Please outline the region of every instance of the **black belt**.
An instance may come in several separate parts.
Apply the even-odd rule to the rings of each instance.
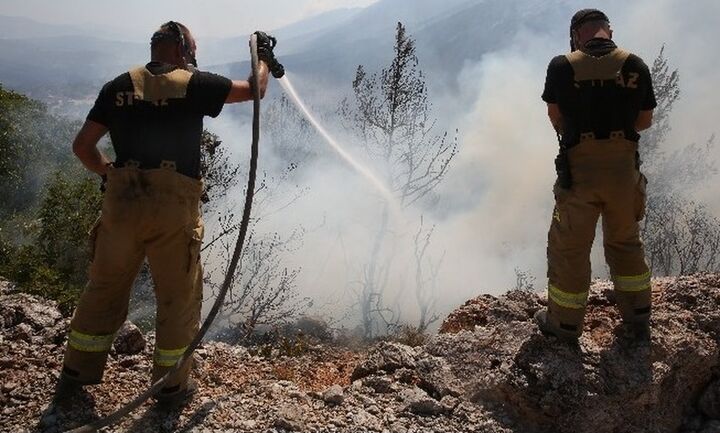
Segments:
[[[126,160],[128,161],[117,162],[113,162],[112,166],[116,168],[133,168],[142,170],[157,169],[164,169],[177,172],[194,179],[200,179],[200,175],[193,176],[185,172],[178,170],[175,161],[163,160],[159,162],[142,162],[134,160]]]
[[[592,131],[582,132],[574,136],[568,136],[568,142],[566,142],[568,147],[572,147],[575,145],[584,141],[593,140],[619,140],[623,139],[638,142],[640,139],[640,135],[635,130],[620,129],[612,131]]]
[[[155,169],[160,168],[173,170],[177,169],[175,161],[171,161],[163,160],[164,161],[150,163],[146,162],[142,162],[134,160],[128,160],[121,162],[113,162],[113,167],[118,168],[124,168],[151,169]]]
[[[590,140],[615,139],[626,139],[632,141],[638,141],[640,137],[636,131],[616,130],[612,131],[592,131],[580,133],[578,138],[580,142]]]

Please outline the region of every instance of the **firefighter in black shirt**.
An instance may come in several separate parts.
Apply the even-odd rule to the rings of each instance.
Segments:
[[[561,152],[556,161],[559,176],[554,189],[556,202],[548,239],[548,308],[537,312],[536,319],[542,331],[574,342],[581,335],[591,275],[589,258],[598,219],[601,215],[605,257],[612,276],[618,306],[624,322],[645,335],[649,324],[651,301],[650,272],[645,262],[638,222],[644,217],[646,178],[640,173],[637,149],[640,131],[650,127],[656,104],[649,71],[643,60],[613,44],[608,17],[597,9],[584,9],[575,14],[571,22],[571,53],[553,58],[548,68],[543,98],[547,104],[550,121],[560,137]]]
[[[199,255],[203,232],[199,201],[203,188],[200,172],[200,147],[204,116],[217,117],[225,104],[250,100],[254,97],[251,81],[234,81],[211,73],[197,71],[195,58],[196,44],[191,32],[180,23],[170,21],[159,28],[151,38],[151,63],[122,74],[104,86],[73,144],[73,151],[87,168],[107,178],[101,216],[91,233],[93,247],[89,281],[72,318],[58,394],[79,390],[79,386],[100,383],[115,333],[126,319],[130,290],[142,262],[147,258],[154,283],[157,302],[156,341],[154,355],[153,382],[163,376],[180,358],[198,330],[202,297],[202,274]],[[189,378],[189,361],[166,385],[156,397],[177,402],[195,388]],[[273,45],[264,33],[258,32],[258,51],[260,57],[259,92],[264,95],[268,79],[268,64],[277,63],[272,52]],[[112,163],[97,148],[97,143],[109,131],[117,159]]]

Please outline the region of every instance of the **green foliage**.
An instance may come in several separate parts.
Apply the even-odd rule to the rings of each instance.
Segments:
[[[41,223],[38,235],[38,245],[49,264],[69,276],[77,275],[78,264],[84,264],[88,262],[87,234],[97,219],[101,206],[102,196],[99,190],[97,179],[81,178],[73,178],[58,173],[51,181],[39,212]],[[85,278],[84,272],[80,277],[76,282],[82,282]]]
[[[20,94],[3,89],[0,84],[0,194],[3,198],[3,203],[0,207],[0,218],[7,219],[9,215],[29,210],[37,204],[37,199],[48,174],[54,172],[58,164],[68,163],[73,158],[70,150],[73,134],[80,126],[76,123],[50,114],[45,106]]]
[[[84,286],[87,274],[86,270],[89,262],[88,233],[99,213],[101,202],[101,196],[96,179],[79,176],[75,173],[58,172],[50,180],[37,213],[37,218],[34,224],[26,226],[27,234],[31,242],[24,245],[14,245],[10,242],[0,240],[1,249],[0,260],[0,274],[15,281],[23,291],[58,301],[66,313],[71,310]]]
[[[96,177],[90,177],[73,157],[70,147],[74,133],[79,129],[79,123],[52,115],[42,103],[30,99],[23,95],[4,89],[0,85],[0,195],[4,198],[0,206],[0,275],[15,281],[21,290],[58,301],[65,312],[71,310],[85,283],[88,262],[87,233],[99,212],[101,198]]]

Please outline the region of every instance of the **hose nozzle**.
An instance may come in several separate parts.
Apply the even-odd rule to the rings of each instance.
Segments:
[[[261,31],[256,31],[255,34],[257,39],[258,57],[267,64],[272,76],[277,79],[282,78],[285,73],[284,67],[277,59],[274,54],[274,49],[277,44],[277,40],[276,38]]]
[[[277,59],[275,59],[275,61],[268,65],[268,66],[273,77],[277,79],[282,78],[285,74],[284,66],[277,61]]]

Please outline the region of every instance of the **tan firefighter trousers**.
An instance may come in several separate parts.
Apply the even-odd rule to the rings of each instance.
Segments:
[[[63,373],[82,383],[91,384],[100,382],[115,333],[126,319],[131,288],[143,261],[147,257],[154,283],[157,304],[156,343],[154,355],[153,382],[163,376],[180,358],[198,330],[202,298],[202,274],[199,255],[204,226],[199,212],[199,201],[203,182],[176,173],[172,162],[163,163],[166,168],[143,170],[132,168],[110,169],[100,219],[90,235],[93,248],[88,284],[71,321]],[[164,392],[182,391],[187,381],[191,365],[189,361],[165,386]]]
[[[581,334],[591,275],[590,255],[598,219],[601,215],[605,258],[610,270],[615,290],[617,304],[624,321],[634,323],[648,321],[650,313],[650,273],[645,261],[639,233],[639,221],[645,216],[646,180],[636,167],[637,143],[619,138],[602,140],[586,139],[568,151],[569,164],[573,181],[570,189],[555,188],[556,203],[548,236],[548,320],[552,326],[577,335]]]

